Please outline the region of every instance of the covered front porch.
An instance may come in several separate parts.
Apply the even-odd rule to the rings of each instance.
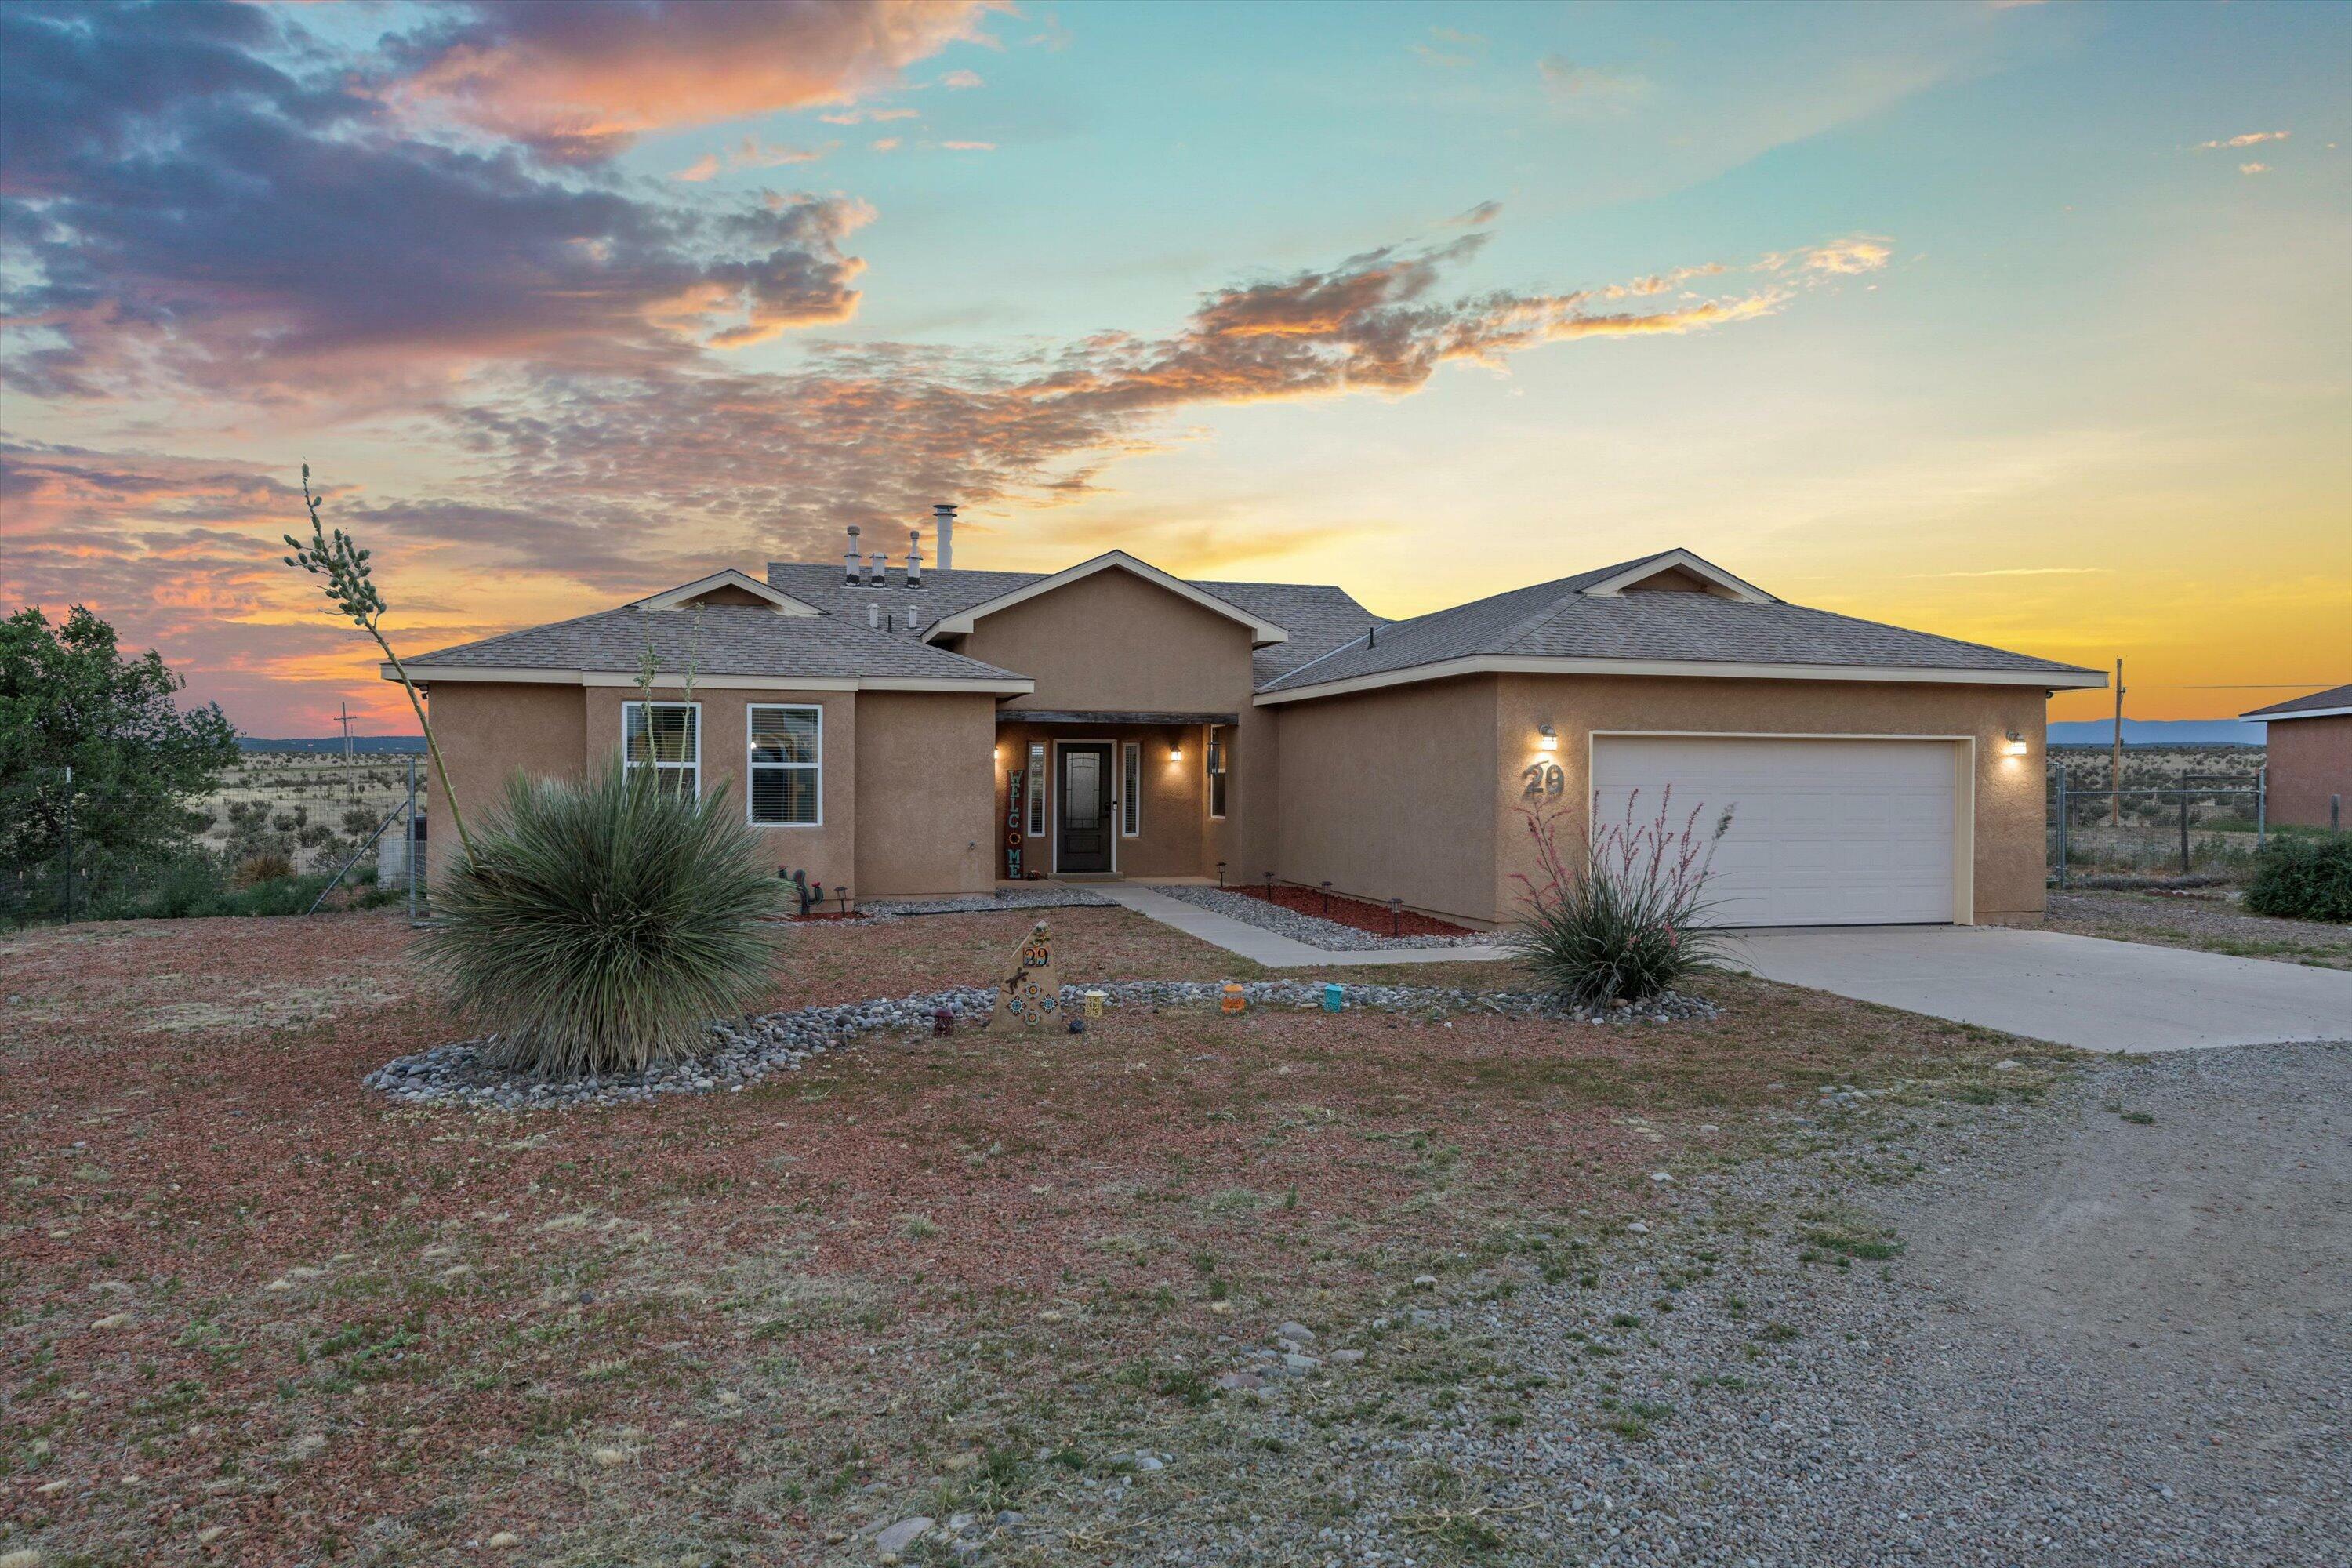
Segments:
[[[1212,877],[1223,844],[1226,750],[1237,713],[1040,710],[1001,707],[997,714],[995,764],[998,834],[996,869],[998,880],[1159,879]]]

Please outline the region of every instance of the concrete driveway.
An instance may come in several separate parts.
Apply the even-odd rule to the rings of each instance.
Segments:
[[[2095,1051],[2137,1053],[2291,1041],[2352,1040],[2352,973],[2034,930],[1991,927],[1760,928],[1738,932],[1728,960],[1772,980]]]

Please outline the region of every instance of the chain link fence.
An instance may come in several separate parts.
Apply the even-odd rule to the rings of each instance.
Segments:
[[[2169,784],[2113,784],[2101,769],[2085,777],[2061,767],[2051,770],[2047,790],[2046,836],[2051,878],[2057,887],[2186,879],[2231,882],[2249,877],[2268,834],[2265,773],[2181,773]]]
[[[0,867],[0,926],[97,920],[227,914],[299,914],[315,909],[404,904],[418,915],[425,906],[427,814],[415,757],[400,754],[341,756],[287,752],[251,752],[225,775],[215,794],[194,806],[193,833],[171,850],[127,853],[89,839],[87,824],[103,815],[103,799],[63,774],[45,786],[63,833],[53,849]]]

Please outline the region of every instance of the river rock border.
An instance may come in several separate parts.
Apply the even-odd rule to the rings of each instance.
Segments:
[[[737,1092],[779,1071],[799,1071],[812,1058],[849,1046],[864,1036],[888,1031],[928,1031],[942,1007],[961,1022],[987,1015],[994,1002],[992,987],[962,987],[891,999],[807,1007],[713,1024],[710,1052],[631,1073],[553,1082],[540,1081],[486,1065],[480,1040],[452,1043],[395,1059],[366,1075],[363,1084],[404,1103],[515,1111],[637,1103],[674,1094]],[[1456,1014],[1553,1018],[1564,1023],[1602,1025],[1714,1018],[1718,1009],[1704,1000],[1672,992],[1642,1007],[1574,1008],[1538,994],[1438,987],[1350,984],[1340,986],[1345,1007],[1420,1013],[1433,1021]],[[1063,987],[1065,1005],[1076,1006],[1087,990],[1101,990],[1113,1006],[1204,1005],[1219,1000],[1223,985],[1216,982],[1140,980]],[[1243,990],[1253,1005],[1306,1010],[1321,1007],[1325,986],[1320,983],[1280,980],[1247,983]]]

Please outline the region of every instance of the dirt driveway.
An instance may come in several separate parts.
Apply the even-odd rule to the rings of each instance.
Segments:
[[[1856,1098],[1790,1122],[1787,1157],[1693,1181],[1673,1216],[1623,1237],[1591,1289],[1552,1287],[1502,1309],[1464,1300],[1445,1312],[1445,1331],[1495,1366],[1502,1385],[1533,1391],[1521,1419],[1475,1426],[1436,1419],[1402,1436],[1346,1423],[1321,1440],[1353,1451],[1352,1517],[1389,1521],[1377,1542],[1340,1527],[1340,1561],[1428,1542],[1433,1520],[1518,1560],[1613,1564],[2179,1564],[2335,1568],[2352,1560],[2352,1045],[2245,1047],[2099,1062],[2040,1104],[1991,1107],[1967,1118]]]

